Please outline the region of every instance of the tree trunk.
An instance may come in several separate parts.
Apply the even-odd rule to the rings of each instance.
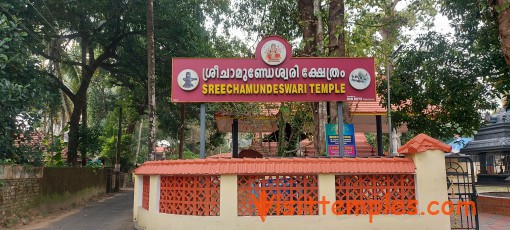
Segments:
[[[50,128],[49,132],[50,138],[50,144],[51,148],[50,153],[50,165],[53,166],[54,148],[53,149],[54,143],[54,134],[53,129],[54,131],[53,124],[54,126],[53,119],[53,110],[50,110]]]
[[[303,40],[305,44],[302,55],[305,56],[316,56],[317,52],[316,32],[317,30],[317,20],[314,14],[313,0],[298,0],[298,9],[300,17],[300,25],[302,29],[303,35]]]
[[[66,126],[68,120],[67,118],[67,114],[65,108],[61,108],[60,127],[59,131],[59,135],[62,135],[62,131],[63,131],[65,126]]]
[[[69,128],[68,139],[69,137],[68,146],[68,153],[67,159],[68,163],[72,166],[76,166],[77,160],[78,144],[79,146],[78,134],[81,112],[82,102],[77,102],[81,100],[77,98],[76,102],[74,104],[74,108],[70,118],[69,124]]]
[[[129,123],[126,129],[125,134],[131,136],[133,133],[136,125],[136,121],[133,121],[129,122]]]
[[[85,90],[83,94],[80,98],[82,104],[81,109],[81,129],[85,130],[87,127],[87,90]],[[80,43],[81,49],[81,63],[85,64],[86,66],[87,62],[87,57],[88,45],[87,36],[82,36],[82,39]],[[86,148],[81,148],[81,164],[82,166],[86,166],[86,154],[87,156]],[[86,68],[82,67],[81,75],[84,76],[88,73],[87,72]],[[78,143],[78,147],[81,144],[79,143]],[[81,136],[83,132],[81,132],[80,136]],[[89,55],[91,54],[89,51]],[[80,149],[79,147],[77,148]]]
[[[138,137],[137,148],[135,158],[135,166],[137,166],[139,153],[140,152],[141,142],[142,130],[143,124],[143,120],[142,118],[140,123]]]
[[[80,30],[81,36],[80,46],[81,50],[81,62],[83,66],[81,68],[81,74],[82,76],[79,89],[78,90],[73,101],[74,106],[73,111],[70,118],[69,127],[69,131],[68,135],[69,139],[68,146],[68,163],[72,166],[76,166],[77,162],[79,143],[79,133],[80,119],[82,116],[84,107],[86,107],[86,97],[88,88],[94,71],[90,71],[87,67],[87,39],[86,33]],[[82,26],[82,30],[85,22],[85,18],[83,16],[80,21]],[[82,156],[82,162],[83,160],[83,154]],[[86,121],[86,114],[85,119]]]
[[[85,74],[82,78],[80,86],[75,96],[75,100],[73,100],[74,107],[70,118],[69,127],[69,131],[68,135],[69,139],[68,146],[68,158],[67,160],[70,165],[76,166],[77,160],[77,156],[79,143],[78,134],[80,124],[80,120],[85,104],[84,98],[86,98],[86,94],[93,74],[93,71],[86,70],[84,73]]]
[[[324,54],[324,33],[322,21],[322,17],[321,0],[314,0],[313,3],[314,10],[314,14],[317,19],[317,27],[316,25],[317,31],[316,35],[317,47],[319,56],[325,55]]]
[[[282,110],[282,109],[279,110],[278,127],[278,148],[277,153],[278,151],[278,156],[282,157],[286,156],[286,147],[287,141],[286,143],[286,138],[287,132],[286,134],[287,129],[284,114]],[[284,108],[285,104],[284,102],[280,103],[280,108]]]
[[[61,128],[60,132],[62,132],[62,131],[66,125],[68,120],[68,116],[72,113],[71,104],[71,102],[68,96],[61,89],[60,93],[62,98],[63,109],[62,107],[61,124]],[[55,70],[57,77],[61,83],[62,82],[63,82],[60,63],[55,61],[54,66],[55,64]]]
[[[510,8],[508,8],[499,13],[498,18],[498,31],[500,39],[502,52],[503,52],[507,66],[510,68]],[[510,2],[507,0],[497,0],[497,5],[501,6],[502,5],[507,2]]]
[[[87,112],[88,100],[86,92],[83,99],[82,113],[81,116],[81,127],[84,131],[87,130],[88,126],[88,116]],[[81,148],[81,153],[80,151],[81,157],[81,163],[83,167],[86,166],[87,162],[87,149],[85,148]]]
[[[303,51],[302,56],[317,56],[317,19],[314,14],[314,0],[298,0],[298,9],[300,17],[300,24],[303,34],[303,40],[305,44]],[[319,108],[319,102],[313,102],[309,104],[313,114],[314,130],[313,143],[314,141],[315,156],[321,156],[323,147],[321,148],[324,144],[321,138],[321,120]]]
[[[178,155],[178,159],[182,159],[183,157],[183,150],[184,140],[185,122],[185,105],[186,104],[182,103],[180,105],[180,120],[179,139],[179,144]]]
[[[116,162],[117,165],[120,165],[121,152],[122,148],[122,107],[119,107],[118,127],[117,133],[117,137]],[[119,169],[120,171],[120,168]]]
[[[315,39],[317,43],[317,56],[324,56],[324,35],[323,18],[323,14],[321,6],[321,0],[313,0],[314,15],[317,19],[316,33],[316,37]],[[328,123],[329,116],[326,116],[327,107],[325,102],[319,102],[318,117],[320,121],[319,125],[320,125],[318,130],[319,134],[318,136],[320,140],[325,140],[325,132],[320,130]],[[321,141],[320,145],[321,145],[320,149],[325,149],[325,142]]]
[[[315,152],[314,156],[321,156],[323,152],[323,139],[320,138],[324,135],[321,134],[323,129],[322,129],[320,121],[321,121],[320,112],[320,102],[312,102],[311,104],[310,102],[312,113],[313,113],[314,129],[314,137],[313,139]]]
[[[154,45],[154,29],[153,0],[146,0],[147,6],[147,35],[148,69],[148,94],[149,102],[148,100],[149,114],[149,122],[148,145],[148,160],[155,160],[155,154],[156,126],[156,116],[155,83],[155,68]]]
[[[334,57],[345,57],[345,40],[344,31],[345,25],[344,12],[345,14],[344,0],[329,0],[329,22],[328,26],[329,30],[329,56]],[[337,109],[337,102],[330,102],[328,110],[330,115],[329,120],[333,123],[337,123],[338,118]]]

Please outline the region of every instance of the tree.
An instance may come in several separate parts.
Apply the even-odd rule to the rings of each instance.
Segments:
[[[450,137],[455,133],[470,135],[480,127],[482,119],[480,112],[495,108],[494,98],[508,94],[510,88],[509,67],[505,59],[505,36],[504,31],[507,6],[501,1],[482,2],[478,1],[439,1],[440,12],[448,17],[455,32],[453,36],[430,33],[424,34],[417,40],[416,45],[408,47],[399,58],[396,64],[395,74],[392,74],[392,100],[394,105],[400,107],[393,120],[398,123],[406,122],[409,128],[415,132],[424,132],[439,137]],[[417,95],[411,92],[423,91],[423,94]]]
[[[509,32],[510,24],[510,2],[502,0],[496,1],[487,1],[488,7],[487,8],[492,10],[492,16],[496,18],[498,28],[498,32],[501,44],[501,49],[505,59],[506,65],[510,68],[510,30]],[[484,7],[481,8],[484,9]]]
[[[510,41],[510,3],[506,1],[480,1],[470,0],[466,1],[455,0],[449,1],[441,2],[441,12],[447,16],[451,23],[450,24],[455,30],[455,42],[462,46],[464,50],[472,55],[470,59],[477,68],[475,70],[483,80],[491,83],[495,90],[496,96],[507,95],[510,93],[510,57],[509,53]]]
[[[392,102],[397,108],[394,117],[397,124],[406,123],[408,128],[413,131],[423,132],[439,138],[447,138],[456,133],[471,135],[480,127],[480,112],[494,108],[494,104],[491,100],[493,96],[490,85],[485,84],[480,77],[477,67],[477,63],[473,61],[470,54],[466,53],[462,45],[451,41],[439,34],[432,32],[416,40],[416,44],[410,46],[398,57],[397,66],[392,75]]]
[[[34,31],[46,40],[56,39],[61,40],[63,45],[59,49],[63,51],[60,56],[54,56],[45,52],[39,52],[38,54],[52,61],[66,65],[75,66],[81,70],[79,87],[75,92],[55,77],[53,82],[59,85],[62,90],[72,100],[73,108],[69,123],[68,163],[76,166],[79,143],[78,131],[80,126],[87,127],[87,95],[90,85],[98,70],[111,68],[115,64],[116,52],[123,39],[129,36],[140,32],[141,22],[137,10],[142,7],[136,2],[108,1],[98,0],[83,2],[70,2],[58,0],[49,0],[44,2],[29,2],[18,9],[21,15],[29,21],[28,29]],[[63,44],[79,44],[79,57],[75,57],[66,53],[69,47]]]
[[[8,162],[33,164],[37,165],[42,163],[39,150],[27,145],[24,149],[22,145],[15,146],[15,141],[19,141],[23,142],[30,138],[30,133],[34,131],[34,126],[38,125],[41,110],[53,106],[58,103],[59,97],[58,93],[51,93],[56,91],[54,87],[48,83],[48,76],[39,67],[39,63],[33,56],[34,50],[41,49],[41,46],[33,45],[39,38],[34,36],[30,36],[23,28],[25,22],[16,15],[14,11],[14,5],[7,3],[0,3],[0,92],[2,96],[0,98],[0,109],[2,112],[0,115],[0,163]]]
[[[149,101],[148,105],[149,109],[149,125],[148,148],[148,159],[153,160],[155,159],[155,146],[156,136],[155,138],[156,130],[156,108],[155,75],[154,38],[154,24],[153,1],[151,0],[146,0],[147,6],[147,40],[148,80],[148,95]]]

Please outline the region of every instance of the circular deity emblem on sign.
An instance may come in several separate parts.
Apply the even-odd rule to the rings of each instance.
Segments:
[[[262,47],[261,52],[261,56],[263,60],[266,64],[275,66],[280,64],[285,60],[286,56],[286,49],[283,43],[279,41],[275,40],[268,40]]]
[[[371,83],[371,79],[370,75],[366,70],[361,68],[357,68],[352,71],[349,76],[349,82],[352,87],[358,90],[363,90],[367,88],[370,84]]]
[[[179,87],[184,90],[186,91],[190,91],[194,89],[198,86],[199,82],[199,78],[197,73],[193,70],[189,69],[185,69],[178,74],[178,79],[177,79]]]

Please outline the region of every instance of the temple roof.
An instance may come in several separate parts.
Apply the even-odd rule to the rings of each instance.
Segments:
[[[510,122],[502,122],[500,123],[490,124],[479,129],[477,133],[474,137],[474,140],[466,144],[465,147],[460,150],[460,153],[470,155],[480,153],[487,153],[510,152]]]

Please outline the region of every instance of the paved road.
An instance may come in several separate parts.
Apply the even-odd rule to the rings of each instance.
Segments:
[[[480,227],[481,230],[506,230],[510,229],[510,216],[505,216],[486,213],[479,213],[479,217]]]
[[[100,201],[91,203],[74,214],[67,216],[57,221],[49,223],[41,228],[36,229],[49,230],[56,230],[54,229],[65,230],[69,229],[78,230],[85,229],[89,230],[93,229],[102,230],[133,230],[132,211],[133,203],[133,190],[126,190]]]

